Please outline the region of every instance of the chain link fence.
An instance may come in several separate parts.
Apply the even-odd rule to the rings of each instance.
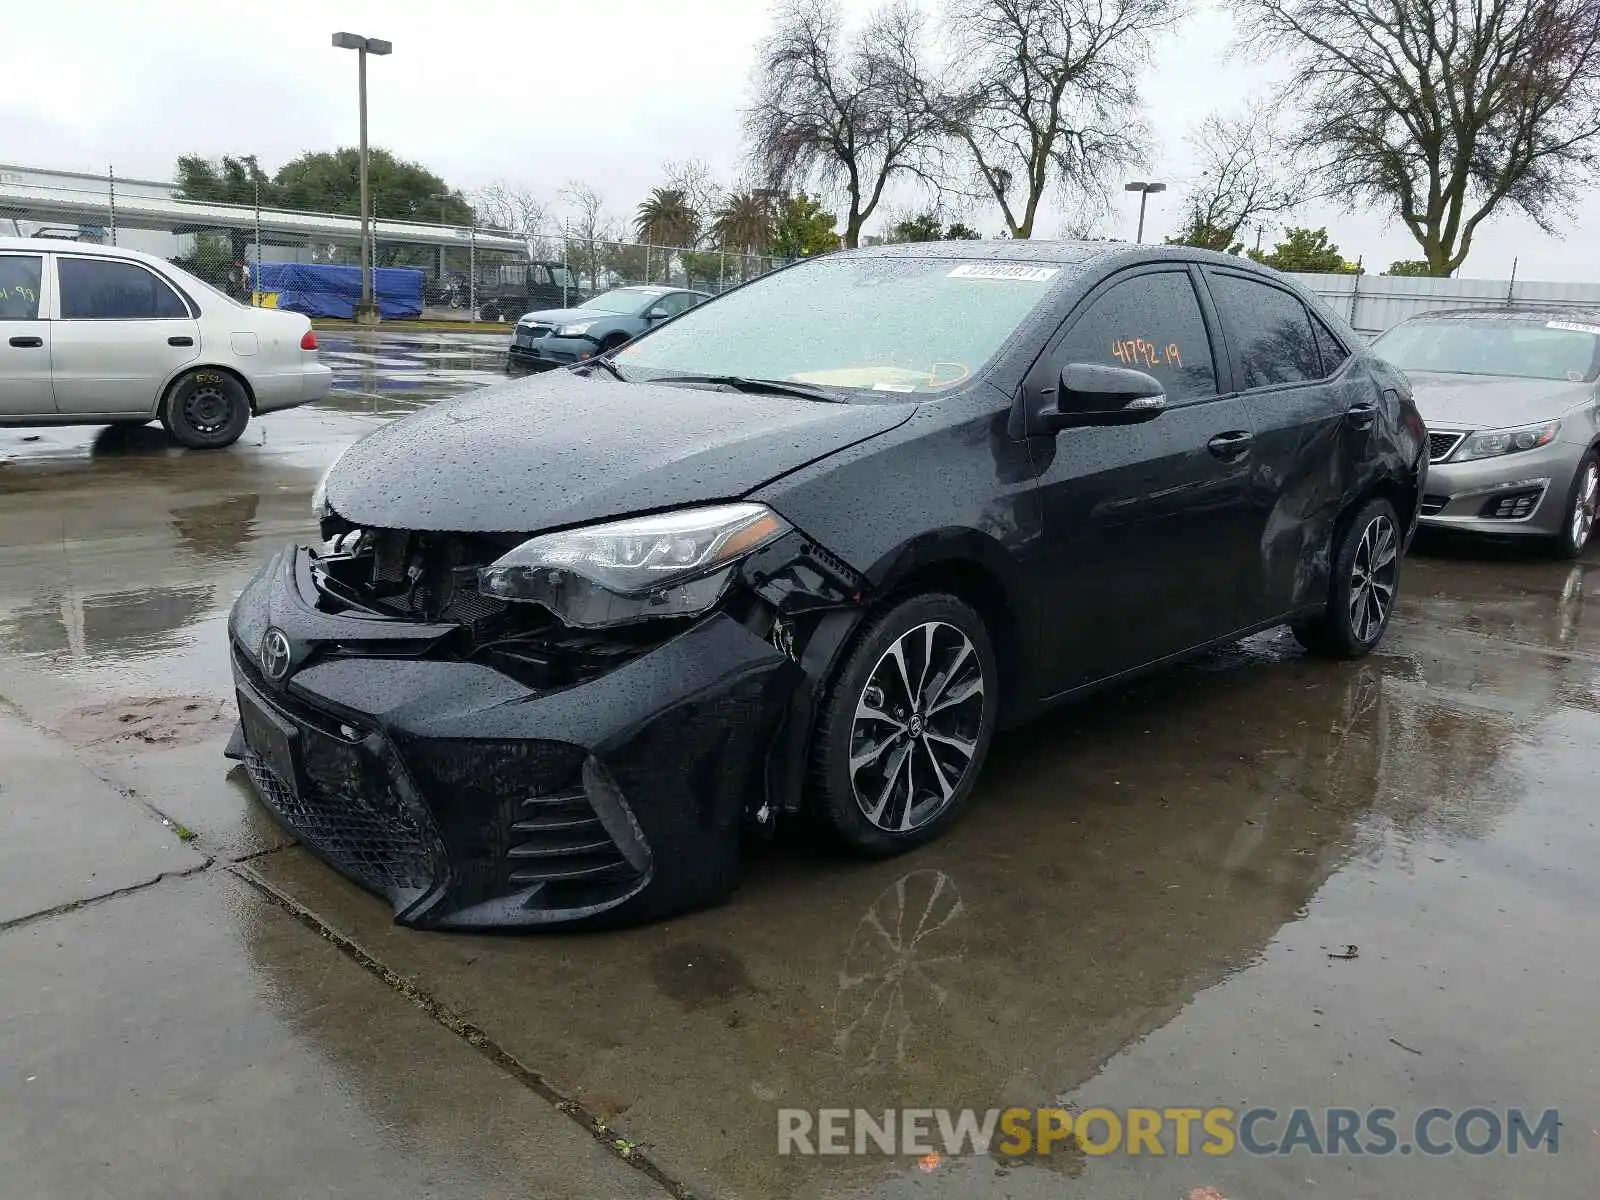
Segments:
[[[290,212],[240,205],[201,203],[178,199],[171,184],[80,175],[63,184],[61,174],[0,168],[0,234],[122,246],[164,258],[243,303],[278,305],[279,295],[260,286],[276,264],[359,266],[361,259],[358,225],[349,214]],[[373,224],[373,266],[409,269],[420,279],[422,317],[469,322],[514,320],[526,311],[573,306],[600,292],[628,285],[670,286],[717,294],[786,264],[783,258],[721,247],[659,245],[586,236],[565,227],[520,233],[501,229],[407,223],[381,219]]]

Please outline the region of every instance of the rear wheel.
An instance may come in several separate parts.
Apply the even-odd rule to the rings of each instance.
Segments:
[[[1379,643],[1387,627],[1397,598],[1401,557],[1401,534],[1395,510],[1386,499],[1374,499],[1361,508],[1345,530],[1335,550],[1327,604],[1320,614],[1290,625],[1296,639],[1309,651],[1326,657],[1353,658],[1364,656]]]
[[[169,435],[183,446],[198,449],[218,449],[233,444],[243,433],[250,418],[249,396],[243,384],[233,375],[214,369],[189,371],[173,383],[161,412],[161,420]]]
[[[1600,461],[1591,450],[1584,455],[1577,468],[1567,501],[1567,513],[1562,532],[1552,543],[1552,550],[1559,558],[1576,559],[1582,554],[1588,543],[1595,527],[1597,510],[1600,505]]]
[[[907,598],[870,621],[833,679],[822,707],[811,752],[811,777],[817,809],[839,838],[854,851],[877,858],[895,855],[936,838],[954,820],[973,787],[989,747],[998,707],[999,683],[994,651],[984,623],[972,608],[954,596],[934,593]]]

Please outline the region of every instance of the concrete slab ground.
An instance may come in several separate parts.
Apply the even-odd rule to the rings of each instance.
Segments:
[[[656,1183],[610,1154],[574,1123],[240,880],[215,871],[0,933],[0,1195],[16,1200],[233,1200],[403,1196],[461,1200],[641,1198],[668,1195]]]
[[[165,876],[192,872],[205,866],[208,858],[181,841],[178,835],[72,758],[62,744],[13,715],[0,710],[0,928],[47,910],[83,902],[119,890],[142,886]]]

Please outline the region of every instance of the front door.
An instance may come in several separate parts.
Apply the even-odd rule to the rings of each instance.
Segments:
[[[1272,620],[1325,599],[1329,555],[1336,521],[1359,487],[1359,467],[1366,458],[1367,432],[1374,418],[1370,382],[1343,368],[1351,355],[1293,292],[1253,275],[1208,267],[1203,275],[1233,352],[1235,375],[1256,435],[1251,464],[1251,491],[1259,525],[1258,586],[1251,591],[1251,620]]]
[[[1115,277],[1093,293],[1035,367],[1026,386],[1034,391],[1058,386],[1061,369],[1071,362],[1130,367],[1154,376],[1164,386],[1168,410],[1141,424],[1067,429],[1032,441],[1048,549],[1043,564],[1043,652],[1049,692],[1059,693],[1120,673],[1224,635],[1240,625],[1241,578],[1250,574],[1254,549],[1247,484],[1252,430],[1243,402],[1231,395],[1217,331],[1208,328],[1187,267],[1139,268]]]
[[[137,262],[107,257],[56,254],[58,319],[54,324],[51,353],[56,406],[61,415],[153,416],[163,383],[200,353],[199,325],[185,300],[153,272]]]
[[[0,252],[0,417],[48,416],[56,413],[51,376],[51,322],[45,319],[48,314],[44,255]]]

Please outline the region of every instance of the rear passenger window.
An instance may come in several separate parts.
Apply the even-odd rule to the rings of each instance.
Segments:
[[[1085,363],[1138,369],[1160,380],[1170,402],[1216,395],[1216,378],[1205,324],[1188,273],[1182,270],[1142,274],[1119,282],[1100,296],[1074,324],[1057,352],[1060,364]]]
[[[1268,284],[1234,275],[1210,273],[1209,282],[1216,303],[1232,333],[1243,374],[1241,385],[1243,389],[1315,381],[1325,376],[1307,308],[1295,295]]]
[[[62,319],[165,319],[190,317],[188,309],[172,289],[148,270],[135,264],[116,260],[62,257],[57,259],[60,290],[60,311]]]
[[[1348,351],[1320,318],[1313,312],[1312,317],[1315,337],[1318,346],[1323,376],[1329,376],[1335,373],[1349,357]]]
[[[5,255],[0,257],[0,320],[36,320],[39,315],[39,299],[42,271],[42,256]]]

